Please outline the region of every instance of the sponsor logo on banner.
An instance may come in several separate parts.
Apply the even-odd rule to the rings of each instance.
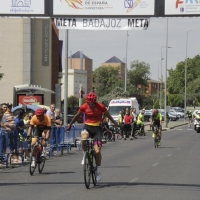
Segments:
[[[44,0],[0,0],[0,14],[44,14]]]
[[[200,0],[165,0],[165,14],[168,15],[168,14],[175,15],[187,15],[200,14]]]
[[[35,97],[31,96],[30,97],[26,96],[28,97],[23,97],[22,99],[22,103],[25,104],[32,104],[37,102],[37,99]]]
[[[55,24],[58,29],[71,29],[100,30],[145,30],[148,28],[150,20],[149,18],[54,18],[54,20]]]
[[[155,0],[102,0],[54,0],[54,15],[129,15],[154,15]]]

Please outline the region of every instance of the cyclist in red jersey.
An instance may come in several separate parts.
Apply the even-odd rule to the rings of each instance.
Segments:
[[[97,101],[97,97],[95,93],[91,92],[87,94],[86,99],[86,103],[81,106],[76,114],[68,126],[67,131],[70,131],[72,125],[79,117],[82,113],[85,113],[85,124],[82,132],[81,133],[81,138],[84,139],[91,137],[94,139],[94,149],[96,153],[97,176],[97,181],[101,181],[101,176],[100,169],[102,157],[101,155],[102,139],[102,134],[100,124],[102,121],[102,117],[103,115],[107,117],[117,126],[118,126],[118,124],[111,116],[104,105],[98,102],[95,101]],[[85,141],[83,140],[82,139],[83,159],[81,163],[82,164],[84,164],[84,157],[87,150]]]

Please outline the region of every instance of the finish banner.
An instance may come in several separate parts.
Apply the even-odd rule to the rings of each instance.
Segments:
[[[54,20],[55,24],[58,29],[72,29],[91,30],[147,30],[148,27],[150,22],[150,18],[54,18]]]

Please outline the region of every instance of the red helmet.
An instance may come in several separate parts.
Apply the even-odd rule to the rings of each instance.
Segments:
[[[155,109],[154,111],[154,115],[158,114],[159,110],[158,112],[158,109]]]
[[[95,93],[91,92],[87,94],[86,98],[86,102],[89,103],[96,103],[97,97],[97,95]]]
[[[37,116],[41,116],[45,114],[45,112],[43,108],[38,108],[35,112],[36,117]]]

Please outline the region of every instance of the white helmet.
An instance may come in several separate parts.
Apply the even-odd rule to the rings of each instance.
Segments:
[[[200,110],[199,111],[198,109],[197,114],[200,114]]]

